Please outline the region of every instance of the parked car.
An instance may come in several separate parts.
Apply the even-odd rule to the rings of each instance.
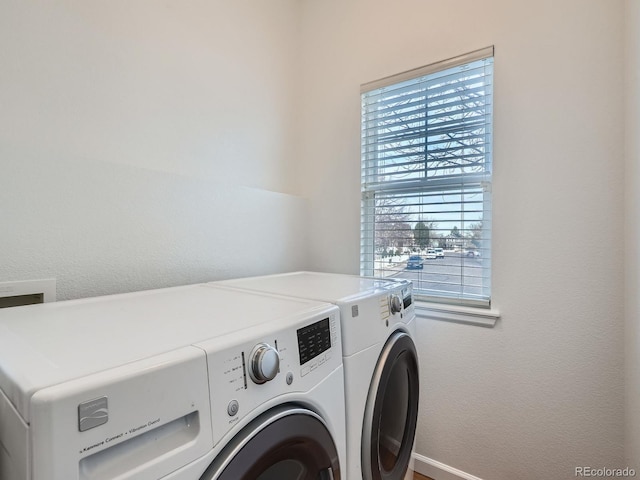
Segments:
[[[476,250],[468,250],[466,254],[467,257],[480,257],[480,252]]]
[[[428,249],[426,255],[426,259],[436,259],[437,257],[437,255],[435,249]]]
[[[407,269],[423,269],[424,263],[424,261],[422,257],[418,255],[413,255],[411,256],[410,256],[407,262]]]
[[[443,248],[434,248],[434,253],[435,251],[436,258],[444,258],[444,252]]]

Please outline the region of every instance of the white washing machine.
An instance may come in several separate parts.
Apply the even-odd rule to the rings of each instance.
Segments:
[[[412,455],[418,411],[419,388],[418,361],[415,343],[415,309],[412,299],[412,285],[410,281],[367,278],[345,275],[304,272],[232,280],[217,283],[236,288],[330,302],[340,307],[347,422],[347,480],[398,480],[412,477]]]
[[[199,285],[0,310],[0,479],[6,480],[324,480],[345,478],[345,422],[339,310],[333,305],[203,285]]]

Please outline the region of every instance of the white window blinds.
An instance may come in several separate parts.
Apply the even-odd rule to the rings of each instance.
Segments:
[[[416,293],[429,300],[461,304],[486,306],[490,305],[491,224],[492,93],[493,47],[365,85],[362,89],[362,118],[361,181],[362,201],[361,224],[361,273],[366,275],[412,279]]]

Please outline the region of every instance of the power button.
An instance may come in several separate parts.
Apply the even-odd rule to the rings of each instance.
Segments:
[[[227,411],[228,415],[231,416],[235,416],[238,412],[239,408],[239,404],[237,400],[233,400],[228,404]]]

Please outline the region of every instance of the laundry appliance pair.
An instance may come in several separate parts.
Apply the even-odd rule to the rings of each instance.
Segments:
[[[412,453],[417,420],[419,392],[418,360],[415,344],[415,306],[413,302],[411,281],[306,272],[286,274],[239,279],[217,283],[227,286],[252,291],[327,302],[338,306],[340,311],[345,388],[347,452],[347,480],[400,480],[413,477]]]
[[[344,386],[339,308],[328,303],[248,292],[216,285],[198,285],[14,308],[0,310],[0,479],[7,480],[340,480],[347,479]]]

